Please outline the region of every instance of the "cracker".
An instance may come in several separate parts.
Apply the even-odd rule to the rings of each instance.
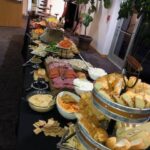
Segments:
[[[37,135],[43,131],[39,128],[36,128],[32,131]]]
[[[60,124],[57,120],[56,122],[53,118],[49,118],[51,119],[48,119],[47,124],[45,121],[41,120],[38,120],[40,121],[34,123],[33,126],[37,129],[34,129],[34,133],[36,134],[40,134],[38,133],[43,132],[45,136],[49,136],[56,137],[56,136],[61,137],[63,136],[66,130],[66,126],[65,128],[60,127]]]

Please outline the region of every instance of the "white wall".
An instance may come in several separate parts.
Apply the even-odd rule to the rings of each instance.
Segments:
[[[52,6],[51,14],[53,15],[58,14],[59,14],[58,17],[58,18],[61,17],[62,14],[64,9],[64,0],[49,0],[48,3],[48,8],[51,4]]]
[[[28,11],[31,11],[32,9],[32,0],[28,0]]]
[[[88,29],[88,35],[92,36],[93,38],[93,40],[91,44],[99,53],[103,55],[107,55],[109,52],[111,45],[112,41],[115,31],[117,23],[118,12],[120,7],[121,0],[112,0],[112,4],[111,8],[107,9],[104,8],[102,2],[97,3],[97,10],[93,17],[95,18]],[[111,20],[107,21],[107,18],[110,14],[110,19]],[[82,29],[82,33],[83,35],[83,31]]]
[[[22,10],[23,15],[26,16],[27,15],[28,7],[28,0],[23,0],[22,3],[23,3]]]

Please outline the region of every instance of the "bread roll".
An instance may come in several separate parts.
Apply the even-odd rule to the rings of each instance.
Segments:
[[[140,150],[144,148],[144,143],[142,139],[138,139],[131,141],[131,146],[130,150]]]
[[[114,150],[128,150],[131,146],[130,142],[126,139],[122,139],[118,141],[115,146]]]
[[[135,135],[130,138],[130,141],[133,141],[141,138],[143,140],[144,146],[143,144],[143,149],[145,149],[149,147],[150,145],[150,133],[145,131],[143,131]]]
[[[116,137],[112,137],[108,138],[106,142],[106,146],[112,150],[114,149],[117,141]]]

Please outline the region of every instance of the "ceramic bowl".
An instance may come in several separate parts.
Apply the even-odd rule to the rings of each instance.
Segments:
[[[90,81],[77,78],[76,79],[75,78],[73,82],[74,86],[74,89],[77,94],[80,95],[85,92],[91,92],[93,89],[93,83],[90,82]]]
[[[56,98],[56,105],[59,113],[65,118],[71,120],[76,119],[75,113],[73,113],[68,111],[59,104],[59,98],[65,94],[71,95],[78,103],[80,99],[80,97],[73,93],[68,91],[63,91],[59,93]]]
[[[96,68],[90,67],[88,69],[88,73],[91,79],[94,80],[98,79],[98,78],[103,76],[106,75],[107,75],[107,74],[104,69],[100,68]]]
[[[38,94],[43,94],[41,95],[46,94],[51,94],[49,92],[43,91],[34,91],[32,92],[27,95],[27,100],[29,105],[31,109],[37,112],[46,112],[50,111],[53,107],[55,103],[55,101],[52,97],[52,101],[45,107],[44,105],[44,107],[35,105],[29,101],[29,99],[30,97]]]

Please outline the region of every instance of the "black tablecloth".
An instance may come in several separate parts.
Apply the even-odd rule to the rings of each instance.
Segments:
[[[68,121],[62,118],[58,113],[56,108],[54,106],[53,110],[50,111],[46,113],[38,113],[33,111],[29,108],[28,103],[24,100],[26,99],[22,99],[20,106],[20,116],[18,132],[18,137],[17,150],[53,150],[57,149],[56,146],[56,145],[60,140],[60,138],[47,137],[42,133],[38,134],[40,135],[35,135],[33,132],[34,126],[33,128],[32,124],[40,119],[43,120],[47,120],[47,119],[52,117],[60,122],[62,126],[68,122]]]

